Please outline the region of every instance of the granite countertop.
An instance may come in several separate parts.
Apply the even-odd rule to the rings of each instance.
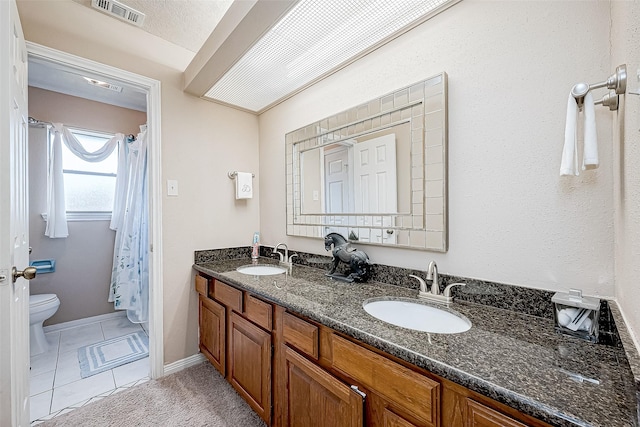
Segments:
[[[253,293],[406,361],[553,425],[562,426],[596,426],[609,427],[638,426],[637,400],[633,374],[622,348],[597,344],[555,334],[552,320],[467,302],[455,302],[449,308],[469,318],[473,326],[469,331],[458,334],[433,334],[401,328],[376,319],[364,311],[363,303],[366,299],[385,296],[416,299],[417,292],[411,289],[377,282],[347,283],[331,280],[319,269],[294,265],[292,275],[250,276],[237,272],[235,268],[251,263],[248,258],[194,264],[194,269]],[[260,258],[260,264],[272,264],[275,260]]]

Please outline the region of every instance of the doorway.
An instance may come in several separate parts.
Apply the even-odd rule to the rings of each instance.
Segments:
[[[30,59],[74,70],[79,74],[89,75],[95,79],[97,75],[107,81],[120,83],[128,87],[135,88],[146,96],[146,119],[149,144],[148,149],[149,214],[148,222],[149,226],[149,318],[147,330],[149,338],[149,374],[151,378],[157,378],[163,376],[162,285],[162,267],[161,258],[162,248],[161,223],[161,180],[160,170],[161,166],[160,97],[160,82],[155,80],[39,45],[27,42],[27,48]],[[108,288],[103,294],[106,300]]]

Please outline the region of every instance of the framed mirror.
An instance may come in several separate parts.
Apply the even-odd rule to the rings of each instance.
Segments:
[[[403,247],[442,252],[447,252],[447,76],[444,72],[423,81],[305,126],[286,135],[287,235],[322,238],[330,232],[337,232],[353,242],[394,247]]]

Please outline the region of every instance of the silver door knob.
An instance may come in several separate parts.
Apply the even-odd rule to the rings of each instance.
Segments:
[[[21,277],[25,278],[26,280],[30,280],[36,277],[36,275],[37,271],[35,267],[28,267],[26,268],[22,271],[18,271],[15,266],[12,269],[12,275],[14,284],[18,278]]]

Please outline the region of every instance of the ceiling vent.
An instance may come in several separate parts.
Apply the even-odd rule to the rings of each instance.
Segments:
[[[93,7],[103,12],[134,25],[142,27],[146,15],[138,11],[115,0],[91,0],[92,7]]]

